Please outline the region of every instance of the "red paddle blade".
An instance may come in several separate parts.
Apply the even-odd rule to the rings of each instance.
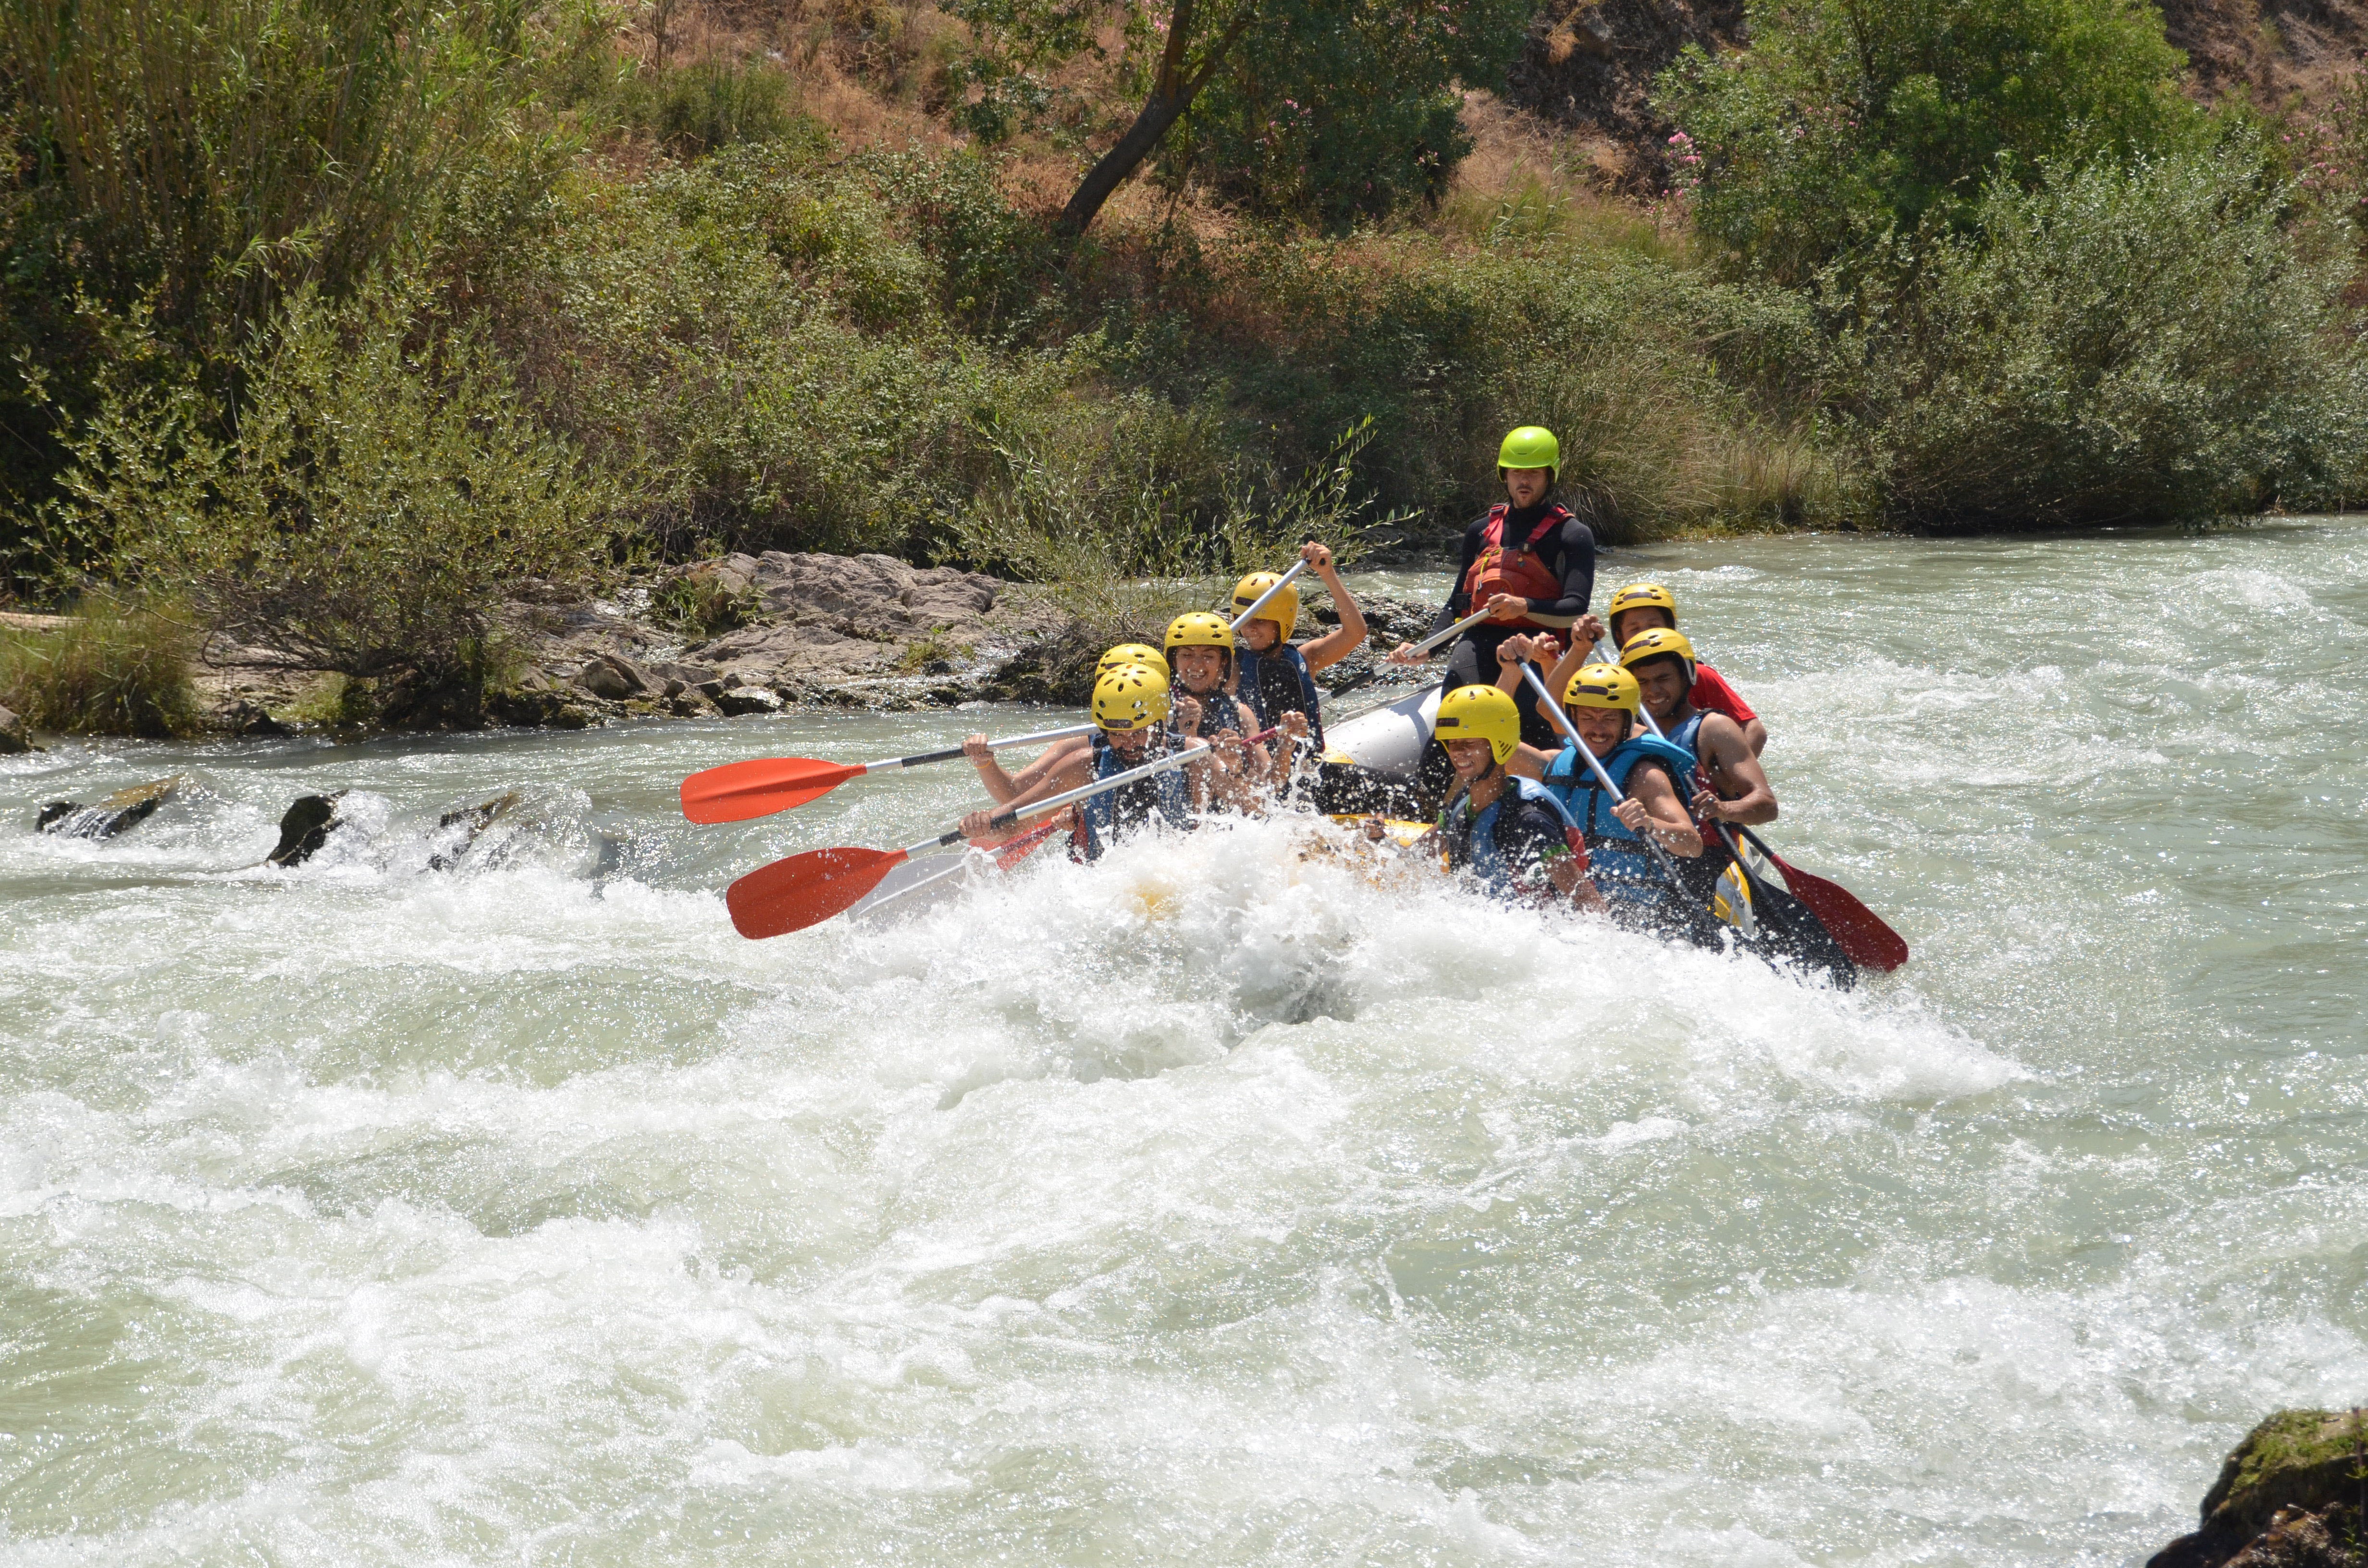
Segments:
[[[1008,870],[1026,858],[1043,844],[1055,829],[1066,825],[1067,813],[1064,812],[995,848],[995,857],[997,869]]]
[[[714,824],[752,819],[808,803],[846,780],[865,773],[865,766],[790,757],[748,760],[704,770],[684,778],[680,790],[683,813],[693,824]]]
[[[1782,873],[1792,893],[1814,913],[1850,959],[1861,966],[1886,972],[1907,963],[1909,954],[1906,941],[1852,894],[1836,883],[1803,871],[1771,854],[1771,860]]]
[[[803,929],[830,919],[861,899],[896,866],[910,858],[906,851],[881,851],[854,847],[832,847],[808,852],[768,864],[738,879],[727,889],[726,903],[735,929],[745,937],[759,939]]]

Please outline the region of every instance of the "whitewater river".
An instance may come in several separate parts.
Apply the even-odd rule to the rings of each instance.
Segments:
[[[1669,581],[1706,653],[1769,717],[1782,848],[1856,890],[1914,944],[1909,968],[1850,995],[1806,988],[1759,965],[1296,863],[1280,824],[1130,846],[1090,872],[1053,858],[902,926],[739,940],[718,890],[765,859],[830,843],[894,846],[936,830],[976,793],[959,767],[861,782],[782,818],[701,830],[673,809],[686,771],[754,754],[877,756],[1042,724],[1041,710],[639,724],[588,733],[199,745],[77,744],[0,763],[0,1551],[6,1564],[1452,1564],[2134,1563],[2185,1528],[2227,1445],[2269,1408],[2368,1398],[2368,1140],[2360,953],[2368,891],[2368,525],[2340,521],[2051,541],[1763,540],[1625,552],[1604,569]],[[179,771],[190,795],[109,845],[35,836],[35,808]],[[297,872],[256,869],[292,797],[345,787],[360,826]],[[438,813],[515,789],[523,803],[446,872],[429,869]]]

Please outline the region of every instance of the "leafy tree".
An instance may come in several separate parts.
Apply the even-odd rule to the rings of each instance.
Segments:
[[[1959,229],[1972,221],[1994,174],[2030,187],[2046,160],[2078,164],[2096,154],[2162,153],[2198,144],[2206,134],[2204,115],[2178,91],[2185,59],[2165,40],[2159,13],[2140,0],[1749,0],[1750,49],[1715,61],[1693,48],[1661,78],[1659,107],[1680,125],[1681,183],[1693,184],[1699,232],[1733,256],[1794,283],[1866,236],[1933,220]]]
[[[1142,108],[1087,173],[1056,225],[1067,236],[1082,234],[1117,187],[1157,153],[1176,176],[1191,171],[1265,209],[1306,211],[1330,222],[1436,194],[1465,147],[1455,124],[1454,82],[1494,80],[1518,50],[1530,6],[1518,0],[1178,0],[1112,12],[1096,0],[958,0],[952,9],[972,26],[976,46],[954,74],[965,95],[957,118],[990,141],[1042,121],[1060,108],[1052,79],[1063,65],[1086,54],[1104,54],[1103,24],[1117,20],[1121,74],[1143,91]]]

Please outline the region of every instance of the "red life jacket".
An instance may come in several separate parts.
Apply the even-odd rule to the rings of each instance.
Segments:
[[[1547,568],[1534,547],[1570,521],[1572,514],[1560,504],[1551,504],[1527,540],[1508,546],[1505,537],[1508,504],[1501,503],[1491,508],[1484,529],[1483,545],[1464,576],[1463,586],[1470,611],[1481,609],[1497,594],[1509,594],[1528,599],[1557,600],[1565,595],[1562,581]],[[1491,621],[1489,626],[1539,631],[1558,631],[1525,617],[1513,622]]]

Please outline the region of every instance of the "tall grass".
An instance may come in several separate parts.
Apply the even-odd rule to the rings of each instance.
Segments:
[[[71,733],[114,733],[162,739],[189,733],[198,724],[197,702],[187,672],[200,639],[172,607],[156,612],[93,595],[63,628],[38,632],[0,629],[0,702],[37,729]]]

